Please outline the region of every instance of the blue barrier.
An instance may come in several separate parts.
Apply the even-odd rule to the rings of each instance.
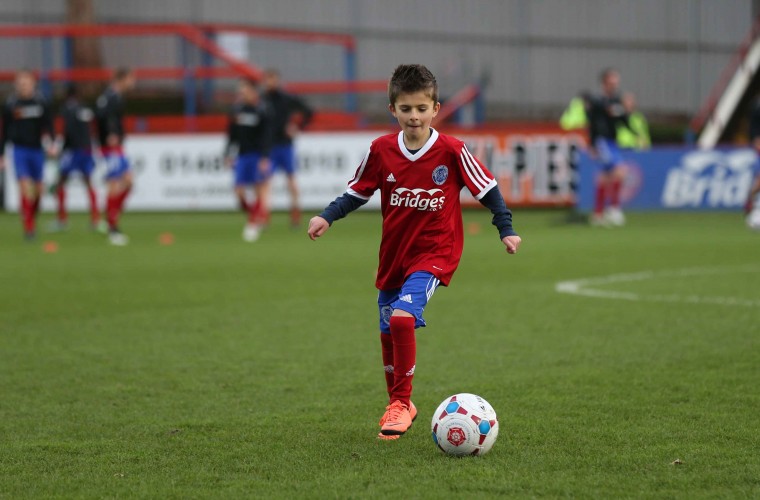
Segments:
[[[631,151],[623,152],[626,173],[621,195],[621,203],[624,210],[736,210],[743,206],[752,183],[754,172],[758,170],[758,159],[754,150],[747,148],[731,148],[707,150],[688,148],[664,148],[638,152]],[[578,211],[589,212],[593,210],[596,178],[600,170],[598,163],[585,152],[580,155],[579,171],[580,179],[577,203]]]

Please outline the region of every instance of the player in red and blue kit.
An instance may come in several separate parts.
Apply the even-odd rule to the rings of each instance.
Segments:
[[[437,83],[432,73],[423,65],[400,65],[394,72],[389,84],[389,108],[401,127],[401,132],[380,137],[373,142],[344,194],[329,205],[322,214],[310,220],[308,235],[313,240],[323,235],[334,222],[366,203],[376,191],[380,190],[383,221],[377,281],[382,353],[389,403],[380,421],[380,439],[395,439],[404,434],[418,413],[411,401],[412,381],[416,366],[416,346],[415,329],[424,326],[423,311],[439,285],[448,286],[459,263],[463,248],[463,232],[459,192],[464,186],[485,206],[490,209],[501,240],[510,254],[516,253],[522,241],[512,228],[512,214],[507,208],[493,175],[468,150],[463,142],[432,129],[430,125],[440,108]]]
[[[36,216],[39,210],[40,200],[42,192],[43,170],[46,154],[55,155],[52,117],[47,100],[36,91],[36,79],[30,71],[22,70],[17,73],[14,84],[15,92],[6,101],[2,110],[2,121],[0,135],[0,171],[4,166],[5,143],[11,142],[13,146],[13,163],[19,186],[21,202],[20,212],[23,225],[25,238],[30,241],[35,239]]]
[[[248,220],[243,232],[243,241],[252,242],[258,239],[261,231],[269,216],[269,178],[271,173],[269,159],[272,137],[271,117],[266,104],[261,99],[255,81],[241,80],[238,90],[238,99],[230,114],[228,132],[228,143],[226,149],[227,164],[234,164],[235,179],[234,185],[240,208],[248,214]],[[253,187],[255,200],[249,202],[246,190]]]
[[[617,143],[618,127],[625,127],[630,129],[628,115],[619,92],[620,76],[617,70],[609,68],[601,72],[600,79],[602,91],[599,95],[586,97],[586,102],[591,149],[601,167],[596,188],[594,213],[591,219],[591,224],[602,226],[610,224],[621,226],[626,222],[620,204],[620,196],[625,173],[623,162]]]
[[[295,227],[300,225],[301,217],[299,199],[299,191],[295,176],[296,170],[296,162],[293,141],[297,134],[310,123],[314,111],[301,99],[282,91],[279,71],[275,69],[268,69],[264,77],[265,95],[272,117],[272,148],[270,156],[271,165],[273,172],[281,170],[286,174],[288,190],[291,198],[291,225]]]
[[[108,226],[110,244],[121,246],[128,244],[128,238],[119,230],[118,223],[127,198],[132,188],[133,182],[132,173],[123,148],[125,136],[123,95],[135,87],[136,79],[132,71],[127,68],[119,68],[115,72],[111,83],[104,93],[97,98],[95,111],[100,147],[106,166],[107,199],[105,212]]]
[[[67,97],[61,112],[63,120],[63,144],[61,156],[59,161],[60,165],[59,178],[56,188],[56,193],[58,201],[58,211],[55,229],[62,230],[67,227],[66,194],[66,184],[72,174],[79,173],[87,189],[90,204],[91,222],[92,228],[96,229],[100,221],[100,214],[98,209],[96,193],[90,179],[95,166],[92,149],[91,127],[94,116],[93,110],[82,104],[79,99],[76,86],[70,85],[67,90]]]

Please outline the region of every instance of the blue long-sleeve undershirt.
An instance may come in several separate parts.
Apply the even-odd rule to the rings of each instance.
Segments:
[[[507,236],[513,236],[517,235],[512,226],[512,213],[507,207],[498,186],[494,186],[479,200],[481,204],[490,210],[492,214],[492,224],[499,230],[500,240]]]
[[[320,215],[323,218],[331,225],[336,221],[345,217],[350,213],[355,210],[366,204],[368,200],[361,199],[346,192],[328,205]]]

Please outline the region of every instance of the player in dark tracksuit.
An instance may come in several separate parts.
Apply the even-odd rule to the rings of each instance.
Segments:
[[[63,145],[60,160],[60,170],[58,183],[56,189],[58,205],[57,229],[64,229],[67,223],[66,198],[66,183],[72,174],[78,172],[87,188],[91,213],[91,222],[93,229],[97,228],[100,218],[97,202],[97,197],[91,182],[91,176],[95,165],[92,148],[91,128],[94,115],[93,111],[81,103],[78,96],[76,86],[72,85],[67,88],[67,98],[63,105],[61,112],[63,120]]]
[[[620,75],[615,69],[605,69],[600,78],[602,93],[595,96],[585,95],[589,132],[592,151],[602,168],[596,188],[595,207],[591,222],[596,225],[622,225],[626,222],[620,207],[620,193],[624,176],[623,162],[616,141],[619,125],[628,126],[628,115],[619,94]],[[609,207],[605,210],[607,203]]]
[[[266,103],[262,101],[255,83],[248,80],[242,80],[239,85],[238,98],[230,114],[228,130],[228,142],[225,155],[229,164],[234,163],[235,178],[234,182],[235,190],[241,208],[248,213],[248,222],[243,231],[243,240],[250,242],[257,240],[261,230],[268,219],[269,207],[269,178],[271,174],[269,158],[272,141],[272,120]],[[255,199],[252,203],[248,200],[246,190],[252,187],[255,195]]]
[[[17,73],[15,80],[15,92],[6,101],[2,110],[2,121],[0,135],[0,171],[4,166],[5,143],[13,142],[13,163],[19,186],[21,203],[20,210],[26,240],[33,240],[35,236],[36,216],[39,210],[40,200],[42,192],[43,170],[46,154],[55,155],[52,117],[47,100],[36,91],[36,79],[30,71],[23,70]]]
[[[120,246],[128,244],[128,238],[118,229],[118,221],[133,182],[130,166],[124,153],[123,144],[125,136],[123,94],[135,87],[136,80],[132,71],[126,68],[118,68],[115,73],[110,85],[102,95],[96,100],[96,116],[100,148],[106,164],[107,201],[105,210],[109,233],[109,240],[111,244]]]
[[[264,83],[266,90],[265,98],[271,110],[273,121],[273,144],[270,158],[273,172],[279,169],[283,170],[287,177],[287,184],[291,199],[291,223],[295,226],[300,225],[299,192],[295,177],[296,165],[293,143],[295,136],[310,123],[313,113],[311,109],[303,100],[284,92],[281,88],[279,71],[270,68],[265,74]]]

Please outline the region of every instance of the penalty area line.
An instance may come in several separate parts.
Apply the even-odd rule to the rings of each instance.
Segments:
[[[603,299],[668,303],[704,304],[746,307],[760,307],[760,300],[731,297],[667,294],[656,294],[650,295],[632,292],[627,292],[598,288],[602,286],[664,278],[715,275],[730,273],[760,272],[760,266],[752,265],[701,267],[659,271],[646,271],[634,273],[617,274],[573,280],[562,281],[555,283],[555,291],[559,293]]]

